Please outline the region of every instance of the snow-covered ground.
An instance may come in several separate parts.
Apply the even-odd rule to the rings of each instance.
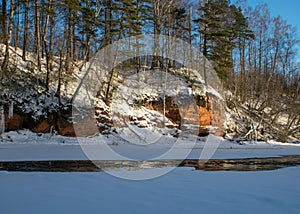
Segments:
[[[38,214],[85,213],[89,214],[100,213],[201,213],[298,213],[300,209],[300,187],[299,183],[300,171],[299,167],[294,167],[274,171],[254,172],[212,172],[196,171],[191,168],[179,168],[164,176],[152,180],[142,181],[128,181],[113,177],[105,173],[22,173],[0,172],[0,200],[1,214],[15,214],[23,213]],[[156,171],[161,169],[151,169]]]
[[[105,154],[108,148],[125,157],[130,159],[147,160],[160,156],[171,149],[176,153],[170,159],[178,159],[187,158],[196,159],[200,157],[203,151],[207,146],[213,144],[209,139],[206,145],[206,138],[193,138],[188,141],[176,142],[177,138],[162,135],[160,139],[155,143],[144,146],[132,144],[116,135],[101,135],[88,138],[72,138],[55,135],[45,134],[37,134],[26,130],[22,130],[17,132],[10,132],[2,134],[2,143],[0,140],[0,161],[36,160],[84,160],[89,159],[110,160],[108,159],[116,160],[114,155],[112,158]],[[285,155],[300,155],[300,144],[284,144],[272,141],[267,143],[263,142],[252,143],[250,142],[244,142],[244,144],[229,141],[217,138],[212,138],[222,141],[216,145],[216,150],[211,158],[215,159],[236,158],[261,157],[275,157]],[[186,157],[182,157],[181,152],[188,154]],[[96,156],[90,155],[90,152],[98,153]],[[121,156],[116,159],[123,159]]]
[[[24,213],[36,214],[85,213],[90,214],[99,213],[225,213],[297,213],[300,209],[300,188],[298,181],[300,174],[300,167],[292,167],[273,171],[243,172],[213,172],[197,171],[192,168],[162,168],[133,171],[122,169],[113,171],[89,173],[80,173],[70,172],[66,173],[18,172],[12,172],[0,171],[0,207],[1,213],[17,214]],[[195,138],[195,142],[188,141],[174,144],[175,138],[165,134],[156,143],[144,146],[132,144],[116,135],[98,136],[87,138],[71,138],[47,134],[36,134],[26,130],[21,131],[4,133],[0,145],[0,161],[41,160],[85,160],[89,158],[86,151],[97,151],[105,145],[120,154],[128,158],[145,160],[150,159],[173,148],[176,154],[184,151],[188,153],[187,158],[199,158],[207,146],[205,138]],[[289,145],[273,142],[266,143],[262,142],[255,143],[247,142],[241,144],[214,137],[210,139],[221,140],[216,151],[211,158],[220,159],[226,158],[271,157],[286,155],[300,155],[300,146],[296,144]],[[137,181],[120,179],[120,177],[131,177],[133,172],[142,176],[163,174],[155,179]],[[108,159],[104,155],[102,159]]]

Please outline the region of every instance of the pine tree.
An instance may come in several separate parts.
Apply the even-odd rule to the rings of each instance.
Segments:
[[[229,4],[227,0],[209,0],[200,8],[202,16],[197,20],[201,26],[200,29],[200,33],[202,36],[202,52],[204,56],[208,59],[213,61],[217,72],[222,79],[226,78],[228,66],[230,68],[230,64],[226,62],[230,56],[231,43],[227,39],[230,33],[228,29],[225,28],[226,17]]]
[[[198,24],[199,28],[201,44],[201,52],[207,59],[212,61],[215,69],[218,74],[220,78],[226,81],[230,73],[233,73],[233,69],[232,52],[235,47],[237,41],[241,42],[242,38],[245,39],[251,38],[251,31],[248,30],[247,22],[240,9],[236,8],[236,6],[230,4],[229,0],[207,0],[204,5],[199,8],[201,16],[195,20]]]
[[[146,11],[142,10],[143,6],[140,0],[133,0],[135,1],[127,0],[122,0],[117,2],[115,1],[109,1],[109,10],[105,13],[109,15],[108,17],[106,14],[106,19],[104,20],[105,26],[105,42],[110,44],[114,41],[120,41],[120,39],[131,36],[136,36],[142,33],[142,29],[143,23],[141,20],[142,15],[140,15]],[[104,101],[109,104],[111,91],[111,86],[114,76],[117,71],[114,59],[111,59],[110,63],[112,68],[110,72],[106,89]],[[132,45],[127,49],[129,50],[132,48],[135,53],[120,53],[122,54],[139,55],[139,49],[141,45],[137,38],[134,43],[125,45]],[[133,58],[133,63],[137,63],[137,72],[140,68],[140,58]],[[111,53],[108,53],[107,56],[111,56]],[[121,52],[117,51],[117,55]]]

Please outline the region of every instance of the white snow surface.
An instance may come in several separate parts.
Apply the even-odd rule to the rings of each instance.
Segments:
[[[298,182],[300,175],[300,167],[294,167],[274,171],[252,172],[212,172],[196,171],[191,168],[178,168],[163,176],[152,180],[134,181],[122,180],[101,172],[93,173],[46,173],[0,172],[0,201],[1,213],[18,214],[24,213],[37,214],[61,214],[70,213],[74,214],[85,213],[89,214],[104,213],[170,213],[174,214],[179,213],[262,213],[298,213],[300,209],[300,186]],[[162,169],[148,169],[158,171]],[[141,173],[147,171],[142,169]]]
[[[110,160],[115,160],[115,157],[110,157],[106,155],[107,147],[126,158],[140,160],[146,160],[155,158],[160,156],[172,148],[176,152],[187,152],[188,154],[186,158],[199,159],[204,147],[212,145],[211,141],[206,143],[206,138],[202,138],[194,136],[187,137],[180,140],[168,135],[160,135],[160,138],[154,143],[143,146],[134,144],[126,140],[130,138],[124,139],[117,135],[98,135],[87,138],[79,138],[63,137],[58,135],[42,134],[33,133],[27,130],[20,130],[22,131],[4,133],[0,142],[0,161],[44,160],[85,160],[89,159]],[[267,142],[248,142],[238,143],[229,141],[215,137],[216,140],[222,140],[216,151],[211,158],[215,159],[234,158],[263,157],[276,157],[284,155],[300,155],[300,144],[285,144],[273,141]],[[173,155],[171,159],[182,159],[182,156]],[[98,154],[95,156],[90,156],[85,154],[93,152]],[[122,160],[124,158],[120,157],[118,159]]]
[[[65,173],[35,172],[12,172],[0,171],[0,207],[1,213],[18,214],[24,213],[37,214],[93,213],[187,213],[191,214],[197,213],[297,213],[300,208],[300,187],[297,182],[300,175],[300,167],[289,168],[271,171],[249,172],[214,172],[196,171],[191,168],[176,168],[165,175],[154,179],[137,181],[124,180],[103,172],[86,173],[70,172]],[[92,151],[104,145],[108,145],[117,152],[127,157],[135,159],[150,159],[168,150],[174,145],[175,138],[165,134],[155,143],[145,146],[131,144],[117,135],[98,135],[87,138],[72,138],[55,135],[33,133],[27,130],[20,131],[4,133],[0,142],[0,161],[43,160],[84,160],[89,159],[84,152],[86,149]],[[212,158],[218,159],[229,158],[264,157],[272,157],[286,155],[300,154],[300,146],[296,144],[284,144],[272,141],[268,142],[244,142],[238,143],[216,138],[222,141]],[[187,158],[198,158],[205,147],[205,138],[197,138],[195,143],[189,141],[176,144],[176,151],[191,150]],[[166,168],[139,170],[138,173],[145,174],[153,173],[157,175]],[[120,168],[117,172],[125,174],[130,172]]]

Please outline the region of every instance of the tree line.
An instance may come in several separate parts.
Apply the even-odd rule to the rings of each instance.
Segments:
[[[229,0],[201,0],[197,1],[185,0],[2,0],[1,4],[0,43],[5,44],[6,49],[2,51],[4,60],[1,65],[0,77],[1,81],[10,75],[9,64],[10,55],[9,46],[22,49],[22,60],[27,61],[27,52],[35,52],[36,71],[46,70],[46,74],[41,83],[47,92],[51,84],[58,84],[57,90],[59,94],[62,79],[66,81],[71,77],[75,66],[81,67],[90,60],[97,50],[126,37],[149,33],[157,35],[161,34],[179,38],[198,48],[205,57],[210,60],[226,88],[232,92],[235,101],[246,103],[257,109],[263,109],[271,105],[276,100],[284,100],[283,105],[296,102],[299,98],[299,82],[300,78],[299,65],[297,61],[297,45],[299,45],[299,39],[296,28],[289,24],[281,16],[271,17],[267,4],[260,4],[253,8],[248,6],[246,0],[237,0],[233,2]],[[177,63],[154,55],[149,62],[152,68],[159,67],[163,68],[176,67]],[[140,69],[142,57],[138,57],[130,62]],[[155,43],[152,51],[157,52],[161,51],[157,39],[153,39]],[[59,58],[58,67],[53,66],[54,57]],[[138,50],[142,44],[130,44]],[[51,78],[58,75],[60,78]],[[42,63],[43,59],[46,63]]]
[[[247,6],[246,0],[200,0],[196,1],[188,0],[1,0],[0,5],[1,9],[0,18],[0,41],[5,49],[0,50],[3,59],[1,63],[0,78],[2,84],[13,75],[13,66],[9,63],[12,49],[21,50],[21,55],[24,62],[28,61],[28,53],[34,53],[33,70],[43,78],[37,83],[47,92],[53,85],[57,85],[56,95],[60,96],[63,82],[68,82],[73,76],[74,69],[81,69],[95,54],[100,49],[119,40],[132,36],[149,34],[169,36],[179,38],[196,47],[212,64],[222,81],[223,86],[231,92],[227,98],[228,106],[235,108],[242,104],[251,117],[268,129],[270,133],[281,131],[282,138],[299,131],[300,117],[299,103],[300,79],[300,65],[297,50],[299,46],[299,39],[296,28],[289,24],[281,16],[271,17],[267,4],[259,4],[255,7]],[[158,35],[154,40],[153,49],[153,55],[137,57],[126,63],[126,66],[135,66],[139,72],[143,60],[147,59],[148,65],[152,68],[168,69],[178,66],[177,60],[164,59],[154,54],[161,51]],[[114,73],[114,69],[110,73],[110,78],[106,92],[106,100],[111,90],[110,86]],[[282,114],[288,119],[284,124],[276,123]],[[137,51],[143,46],[137,42],[129,44]]]
[[[247,7],[245,3],[237,2],[232,3],[228,0],[202,0],[198,1],[178,0],[67,0],[60,1],[55,0],[2,0],[1,9],[1,43],[11,45],[22,49],[22,59],[26,60],[26,51],[36,52],[37,66],[41,70],[41,58],[46,58],[49,75],[52,71],[52,59],[54,55],[64,57],[64,69],[72,73],[72,63],[81,60],[88,61],[98,49],[118,40],[129,36],[149,33],[169,35],[180,38],[198,47],[205,57],[212,61],[216,70],[221,78],[229,84],[232,80],[238,81],[234,84],[230,83],[230,87],[238,86],[242,81],[238,74],[243,74],[252,70],[261,73],[269,77],[271,73],[275,73],[282,77],[291,80],[297,73],[295,69],[296,45],[299,41],[295,29],[280,17],[271,17],[266,5],[259,5],[255,8]],[[152,67],[164,66],[159,58],[153,56]],[[7,71],[7,60],[3,61],[1,74]],[[50,84],[46,79],[46,88]]]

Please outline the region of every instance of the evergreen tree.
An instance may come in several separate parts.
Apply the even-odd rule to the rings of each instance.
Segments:
[[[228,14],[229,4],[228,0],[209,0],[204,3],[206,4],[200,6],[200,15],[199,19],[195,20],[199,25],[200,37],[201,41],[201,51],[204,56],[209,60],[214,61],[214,66],[220,78],[224,79],[227,77],[228,69],[232,68],[230,61],[230,52],[232,48],[232,43],[227,39],[231,36],[230,31],[226,26],[226,18]]]
[[[199,26],[201,49],[201,51],[205,57],[213,62],[214,67],[220,78],[226,81],[229,75],[233,73],[233,68],[232,53],[234,48],[236,47],[237,43],[241,43],[242,40],[248,39],[252,37],[252,33],[248,29],[246,18],[242,14],[241,10],[234,5],[230,5],[230,0],[207,0],[204,4],[200,6],[199,11],[200,17],[195,20]]]

